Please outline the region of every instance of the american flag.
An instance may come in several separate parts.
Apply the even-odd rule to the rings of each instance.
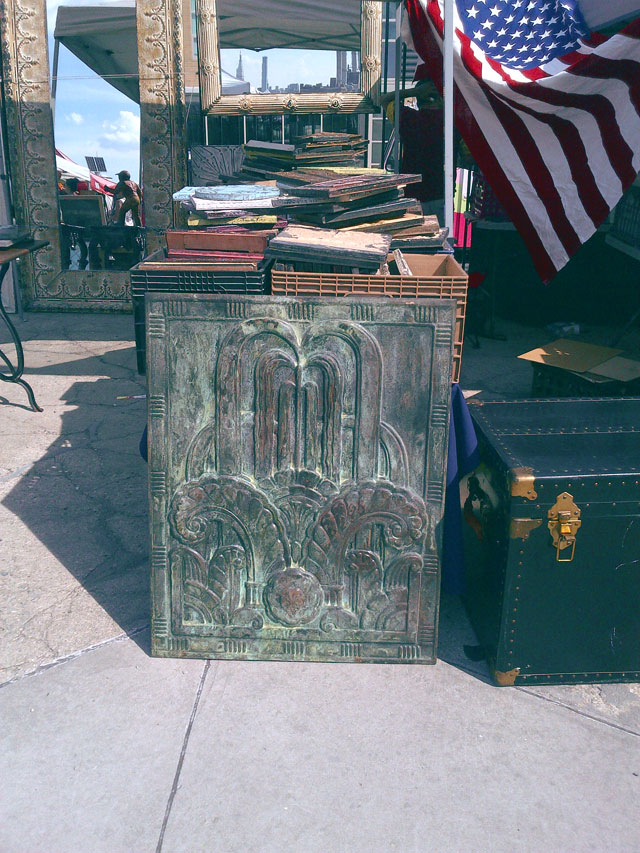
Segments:
[[[601,224],[640,171],[640,19],[609,39],[588,32],[575,0],[456,0],[454,27],[455,122],[477,164],[499,198],[525,242],[542,281],[549,281]],[[414,47],[426,64],[430,76],[441,86],[443,17],[442,0],[405,0]]]

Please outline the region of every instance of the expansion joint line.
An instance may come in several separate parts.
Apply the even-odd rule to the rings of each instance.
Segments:
[[[163,821],[156,849],[156,853],[161,853],[165,834],[173,803],[177,790],[184,760],[191,732],[196,715],[203,689],[210,666],[211,661],[207,660],[203,670],[189,721],[186,729],[172,786],[166,807]]]

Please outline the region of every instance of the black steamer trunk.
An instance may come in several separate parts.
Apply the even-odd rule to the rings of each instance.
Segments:
[[[467,607],[498,684],[566,683],[640,681],[640,398],[628,399],[575,399],[476,403],[471,410],[481,446],[483,465],[468,481],[469,494],[465,496],[465,554],[467,570]]]

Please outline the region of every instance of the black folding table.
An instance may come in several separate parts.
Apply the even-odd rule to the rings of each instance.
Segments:
[[[8,368],[8,373],[0,371],[0,381],[9,382],[21,385],[26,391],[32,411],[43,411],[36,402],[32,388],[22,377],[24,366],[24,358],[21,340],[2,303],[1,292],[2,284],[12,261],[25,256],[48,245],[48,241],[40,240],[25,240],[10,247],[0,249],[0,313],[8,328],[16,348],[17,363],[15,367],[0,347],[0,358]]]

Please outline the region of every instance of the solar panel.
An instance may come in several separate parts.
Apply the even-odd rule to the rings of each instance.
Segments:
[[[105,162],[103,157],[99,157],[85,156],[85,159],[88,169],[93,172],[96,173],[106,172]]]

